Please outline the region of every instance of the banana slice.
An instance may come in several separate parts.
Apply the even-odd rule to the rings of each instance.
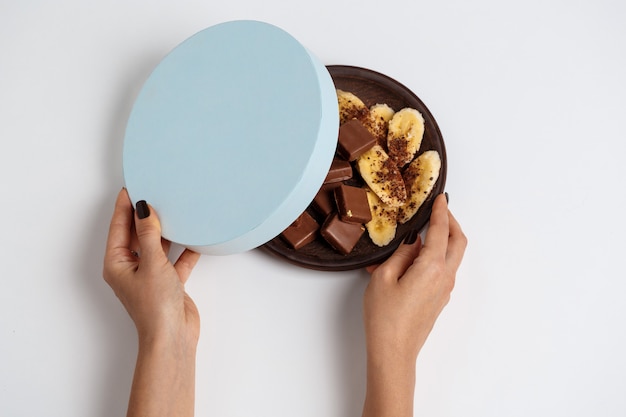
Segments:
[[[399,208],[398,217],[398,222],[405,223],[412,218],[429,195],[438,179],[441,167],[441,161],[439,152],[432,150],[424,152],[420,155],[407,167],[402,176],[406,184],[407,192],[407,199],[405,204]]]
[[[372,216],[372,220],[364,224],[373,243],[380,247],[386,246],[393,240],[396,235],[398,208],[391,207],[382,202],[378,196],[370,189],[366,187],[365,188]]]
[[[364,125],[377,140],[378,144],[385,149],[387,146],[388,124],[395,113],[393,109],[386,104],[376,104],[370,107],[369,112],[366,117],[363,118],[362,122]]]
[[[338,101],[340,120],[340,124],[355,118],[362,120],[366,117],[369,110],[360,98],[352,93],[338,89],[336,90]]]
[[[420,112],[411,108],[404,108],[393,115],[393,117],[389,122],[388,128],[387,145],[389,151],[389,155],[396,163],[400,167],[412,161],[420,147],[424,132],[424,119]]]
[[[386,204],[393,207],[399,207],[403,205],[407,198],[407,194],[402,176],[399,169],[380,145],[375,145],[357,159],[357,168],[362,178],[374,193]]]

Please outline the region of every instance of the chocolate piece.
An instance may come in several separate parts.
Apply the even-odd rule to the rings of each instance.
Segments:
[[[365,230],[364,225],[357,223],[350,223],[341,221],[337,213],[332,213],[326,220],[322,226],[320,233],[329,244],[335,249],[345,255],[349,254],[355,247]]]
[[[376,144],[376,139],[359,120],[353,119],[340,126],[339,133],[337,152],[348,161],[354,161],[362,154]]]
[[[343,181],[352,178],[353,174],[352,167],[348,161],[336,158],[334,158],[328,173],[324,182],[324,184],[334,183]]]
[[[334,194],[340,219],[345,222],[358,223],[368,223],[372,218],[366,191],[361,188],[342,184],[334,190]]]
[[[311,204],[314,209],[319,213],[325,217],[336,210],[335,200],[333,190],[342,184],[340,183],[332,183],[323,185],[316,195],[314,199]]]
[[[319,225],[312,216],[305,212],[304,212],[286,229],[280,235],[291,245],[293,249],[297,250],[308,244],[315,240],[317,230],[319,229]]]

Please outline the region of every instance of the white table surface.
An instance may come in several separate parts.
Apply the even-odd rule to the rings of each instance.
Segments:
[[[0,291],[0,416],[123,416],[133,371],[136,347],[134,326],[101,277],[103,248],[114,198],[122,184],[121,153],[124,128],[133,100],[148,73],[170,49],[200,29],[227,20],[244,18],[268,21],[290,32],[326,63],[362,66],[382,72],[409,86],[432,110],[445,137],[449,159],[448,186],[452,207],[470,240],[452,297],[417,361],[416,416],[626,416],[626,317],[624,260],[626,223],[622,212],[625,204],[624,121],[626,110],[626,3],[610,0],[501,2],[496,0],[419,2],[337,1],[298,2],[233,0],[219,5],[209,1],[39,1],[0,2],[0,243],[2,287]],[[197,416],[359,416],[362,407],[365,373],[361,302],[367,279],[365,272],[324,273],[293,267],[255,250],[241,255],[202,258],[186,288],[198,305],[203,322],[197,361]]]

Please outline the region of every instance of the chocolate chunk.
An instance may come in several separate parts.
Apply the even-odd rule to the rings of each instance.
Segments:
[[[338,145],[337,149],[338,153],[348,161],[354,161],[362,154],[376,144],[376,139],[359,120],[353,119],[341,125],[339,132]]]
[[[288,242],[293,249],[297,250],[308,244],[315,240],[317,230],[319,229],[319,225],[312,216],[305,212],[304,212],[286,229],[281,234],[282,238]]]
[[[361,188],[342,184],[334,190],[334,194],[340,219],[345,222],[360,223],[368,223],[372,218],[366,191]]]
[[[335,249],[345,255],[349,254],[355,247],[365,230],[364,225],[357,223],[350,223],[341,221],[337,213],[332,213],[326,220],[322,226],[320,233],[329,244]]]
[[[352,167],[348,161],[336,158],[334,158],[329,171],[324,182],[326,184],[332,183],[339,182],[352,178],[353,174]]]
[[[336,210],[335,200],[333,190],[342,184],[340,183],[331,183],[323,185],[316,195],[314,199],[311,204],[313,208],[325,218],[331,213]]]

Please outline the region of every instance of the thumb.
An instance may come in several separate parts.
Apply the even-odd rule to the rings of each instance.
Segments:
[[[156,257],[165,256],[161,243],[161,226],[158,217],[152,208],[145,200],[141,200],[136,203],[135,216],[135,226],[141,252],[141,257],[145,259],[150,263]]]

